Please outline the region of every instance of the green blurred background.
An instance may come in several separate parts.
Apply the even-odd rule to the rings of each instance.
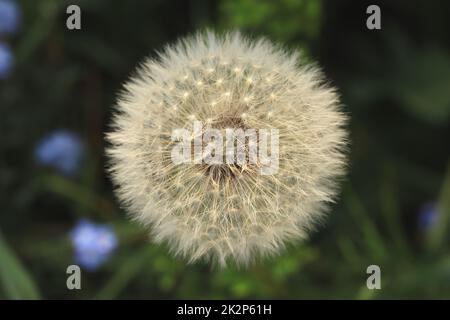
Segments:
[[[450,2],[444,1],[251,0],[191,1],[22,0],[16,2],[21,14],[20,26],[14,34],[0,36],[0,42],[8,44],[14,58],[8,77],[0,81],[0,298],[93,299],[121,298],[238,298],[337,299],[450,298],[450,241],[448,234],[450,219],[450,34]],[[179,37],[203,28],[221,31],[239,29],[253,36],[263,35],[290,48],[304,50],[306,60],[318,62],[332,84],[338,86],[345,109],[350,115],[351,148],[349,173],[342,185],[342,192],[325,225],[303,243],[288,246],[279,256],[264,260],[248,269],[215,269],[204,263],[189,264],[168,254],[167,248],[151,244],[144,229],[129,221],[113,195],[111,183],[105,173],[104,140],[116,94],[140,61]],[[118,247],[94,270],[82,270],[82,290],[67,290],[66,285],[66,268],[75,262],[75,249],[70,235],[81,218],[110,227],[117,238]],[[48,135],[63,130],[79,138],[83,156],[71,174],[66,174],[53,165],[43,165],[36,155]],[[69,31],[66,27],[66,7],[71,4],[80,5],[82,12],[82,31]],[[381,6],[382,30],[366,29],[366,8],[370,3]],[[382,290],[368,290],[366,268],[372,264],[380,265]]]

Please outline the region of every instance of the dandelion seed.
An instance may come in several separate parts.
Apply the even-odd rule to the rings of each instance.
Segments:
[[[118,111],[113,121],[115,130],[106,135],[111,145],[107,150],[110,160],[110,171],[118,196],[134,218],[149,227],[154,241],[167,243],[174,254],[187,258],[191,262],[203,258],[223,266],[230,262],[245,266],[259,258],[279,253],[287,242],[305,238],[324,218],[328,205],[336,199],[338,180],[345,174],[347,135],[345,128],[346,117],[340,110],[340,103],[335,89],[326,84],[320,71],[315,67],[300,64],[298,53],[284,51],[266,40],[252,42],[236,32],[221,37],[210,33],[201,33],[182,40],[162,53],[161,61],[147,60],[117,102]],[[173,145],[169,134],[174,129],[192,127],[188,114],[215,130],[236,129],[263,129],[274,128],[279,131],[279,168],[276,174],[262,175],[257,163],[204,163],[174,164],[169,160]],[[150,94],[160,97],[167,97],[177,103],[185,89],[193,92],[188,103],[183,104],[177,114],[167,113],[158,105],[147,105],[144,99]],[[209,61],[214,71],[215,80],[205,73],[200,73],[188,61],[205,61],[210,55],[223,58]],[[162,128],[153,127],[142,131],[139,125],[148,117]],[[187,81],[181,85],[177,81],[184,73],[196,81]],[[203,128],[193,136],[193,143],[201,137]],[[242,74],[244,69],[247,82],[234,74]],[[166,82],[175,89],[170,91],[162,84]],[[155,152],[157,145],[163,146],[162,152]],[[256,103],[243,103],[247,97]],[[227,102],[213,104],[219,98]],[[198,153],[194,147],[193,158]]]

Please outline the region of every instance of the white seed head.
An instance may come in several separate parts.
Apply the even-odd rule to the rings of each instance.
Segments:
[[[106,149],[110,160],[110,172],[119,198],[132,217],[148,227],[154,241],[167,243],[174,254],[185,257],[191,262],[203,258],[223,266],[232,261],[239,265],[246,265],[257,258],[279,253],[286,242],[305,238],[323,218],[329,203],[336,199],[338,179],[345,173],[347,134],[345,129],[346,117],[340,110],[339,99],[335,89],[324,83],[321,73],[316,66],[300,64],[298,52],[287,52],[263,38],[252,42],[236,32],[221,36],[206,32],[185,38],[165,49],[158,60],[148,59],[125,85],[118,101],[111,131],[106,136],[111,145]],[[173,163],[171,159],[172,142],[171,135],[175,128],[191,128],[192,118],[203,122],[207,126],[221,130],[228,128],[279,129],[279,169],[275,174],[262,175],[257,165],[249,163],[239,166],[235,164]]]

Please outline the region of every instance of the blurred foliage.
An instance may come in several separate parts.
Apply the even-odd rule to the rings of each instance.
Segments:
[[[219,27],[223,30],[237,29],[251,35],[262,35],[277,40],[285,45],[290,45],[302,48],[305,54],[309,53],[310,47],[318,36],[320,30],[322,15],[322,0],[311,1],[309,0],[282,0],[278,1],[262,0],[232,0],[230,1],[221,1],[218,9],[219,15]]]
[[[261,1],[253,0],[233,0],[229,1],[222,1],[219,8],[221,15],[221,21],[226,28],[234,28],[245,31],[268,35],[284,43],[298,40],[302,38],[311,40],[318,36],[321,20],[322,1],[294,0],[282,0],[277,2],[266,0]]]
[[[450,241],[448,234],[450,207],[450,161],[448,143],[450,136],[450,105],[449,4],[436,1],[379,1],[382,12],[382,31],[368,31],[365,27],[365,10],[370,2],[295,0],[269,1],[165,1],[47,0],[35,1],[19,0],[23,15],[22,28],[17,35],[1,39],[10,43],[15,53],[15,67],[9,79],[0,82],[0,129],[0,193],[2,208],[0,219],[0,298],[286,298],[291,299],[314,298],[450,298]],[[191,266],[169,254],[166,247],[152,244],[144,230],[129,220],[113,196],[111,184],[104,171],[104,136],[117,92],[139,62],[178,37],[206,26],[218,30],[241,29],[254,35],[265,35],[290,47],[298,47],[320,63],[331,82],[339,88],[346,111],[351,115],[351,162],[340,200],[334,205],[328,222],[306,242],[289,245],[280,256],[265,260],[247,269],[228,268],[221,271],[200,262]],[[69,291],[66,287],[66,267],[74,262],[74,253],[68,234],[80,217],[112,225],[119,239],[119,248],[108,262],[97,272],[83,271],[82,290]],[[70,178],[38,165],[33,158],[34,148],[42,136],[61,128],[77,132],[83,138],[87,152],[79,177]],[[420,206],[428,202],[436,202],[439,220],[425,231],[417,226]],[[82,9],[82,31],[68,31],[65,26],[67,4],[78,4]],[[366,267],[372,264],[380,265],[382,274],[382,290],[366,289]]]
[[[0,276],[3,290],[6,298],[13,299],[35,299],[39,298],[39,294],[33,281],[28,273],[24,269],[20,262],[17,259],[0,234]]]
[[[432,125],[444,125],[448,123],[450,115],[450,91],[446,89],[450,87],[450,56],[447,51],[433,44],[415,48],[404,33],[394,28],[390,33],[386,34],[386,52],[390,56],[386,63],[386,67],[375,76],[349,86],[354,90],[353,94],[359,98],[362,104],[369,105],[381,96],[391,99],[406,112],[420,121],[426,122]]]

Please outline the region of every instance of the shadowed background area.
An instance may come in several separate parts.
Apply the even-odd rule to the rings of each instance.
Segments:
[[[450,3],[442,1],[397,1],[301,0],[141,1],[0,0],[0,204],[0,298],[63,298],[67,299],[148,298],[325,298],[366,299],[389,298],[450,298],[450,164],[449,160],[450,116]],[[105,173],[104,141],[116,95],[139,62],[179,37],[204,28],[220,31],[239,29],[250,35],[263,35],[290,48],[302,50],[305,61],[315,61],[322,67],[330,82],[339,88],[345,111],[352,117],[349,125],[351,144],[349,173],[342,183],[342,192],[327,221],[308,241],[288,246],[279,256],[264,260],[248,269],[215,269],[204,263],[190,265],[171,256],[165,247],[152,244],[145,230],[129,220],[113,195],[111,182]],[[82,30],[66,29],[66,7],[75,3],[82,9]],[[77,263],[82,269],[82,290],[68,290],[66,268]],[[381,7],[382,30],[368,30],[366,9],[372,3]],[[368,290],[366,268],[374,264],[381,267],[382,290]]]

